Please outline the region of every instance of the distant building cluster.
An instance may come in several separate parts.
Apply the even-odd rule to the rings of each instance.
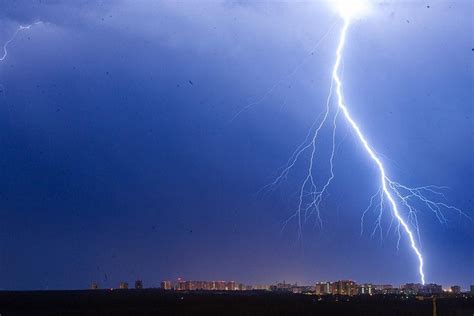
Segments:
[[[129,289],[129,284],[126,282],[120,282],[118,288],[122,290],[126,290]],[[143,289],[143,282],[140,280],[136,280],[135,283],[135,289]],[[100,288],[97,282],[93,282],[90,287],[90,289],[94,290],[98,290]]]
[[[179,279],[174,283],[170,281],[165,281],[161,282],[161,288],[165,290],[190,291],[200,291],[204,290],[215,291],[239,291],[248,290],[251,289],[241,283],[238,283],[234,281],[187,281]]]
[[[332,282],[325,281],[315,283],[315,285],[299,285],[285,282],[268,285],[261,284],[253,285],[247,285],[233,281],[196,281],[179,279],[176,281],[161,281],[161,289],[168,291],[245,291],[260,290],[278,292],[287,292],[299,294],[326,295],[340,295],[344,296],[367,295],[421,295],[425,296],[445,294],[461,294],[462,290],[460,286],[454,285],[447,289],[443,289],[441,285],[435,284],[430,284],[408,283],[396,288],[390,284],[374,284],[368,283],[358,284],[351,280],[340,280]],[[119,282],[119,289],[125,290],[130,288],[127,282]],[[143,281],[137,280],[134,287],[136,289],[143,289]],[[99,289],[99,285],[95,282],[90,285],[93,290]],[[471,285],[469,294],[474,295],[474,285]]]
[[[362,295],[373,295],[378,294],[391,295],[396,294],[419,295],[432,295],[445,293],[440,285],[434,284],[420,285],[422,284],[406,284],[399,287],[395,287],[389,284],[376,285],[370,283],[358,284],[351,280],[339,280],[334,282],[318,282],[313,286],[299,286],[296,284],[292,285],[283,283],[275,286],[270,286],[270,290],[279,291],[290,291],[294,293],[303,293],[319,295],[345,295],[349,296]],[[459,294],[461,291],[459,286],[454,286],[448,291],[450,292]]]
[[[387,295],[394,294],[421,295],[432,295],[441,294],[445,292],[456,294],[460,294],[461,290],[460,286],[454,285],[447,290],[443,290],[441,285],[435,284],[428,284],[424,285],[416,283],[410,283],[397,287],[387,284],[377,285],[368,283],[358,284],[351,280],[340,280],[333,282],[318,282],[313,286],[303,286],[284,282],[271,285],[246,285],[232,281],[185,281],[178,278],[178,282],[164,281],[160,284],[163,290],[189,291],[201,290],[230,291],[262,290],[278,292],[286,292],[321,295],[345,295],[349,296],[360,295],[368,295],[383,294]]]

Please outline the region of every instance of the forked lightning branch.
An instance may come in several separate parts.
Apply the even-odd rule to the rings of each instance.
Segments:
[[[358,141],[371,161],[377,169],[379,189],[370,199],[370,204],[363,213],[361,219],[361,232],[364,225],[364,217],[369,210],[375,208],[378,214],[373,234],[378,230],[382,231],[381,223],[383,211],[386,206],[390,209],[395,222],[398,236],[397,249],[400,242],[401,236],[405,235],[412,250],[418,261],[418,271],[421,283],[425,285],[424,259],[420,245],[420,234],[417,216],[418,209],[414,205],[422,205],[436,216],[442,224],[447,222],[442,210],[453,210],[464,216],[468,217],[463,211],[440,200],[444,195],[442,191],[445,187],[432,185],[417,187],[409,187],[392,180],[389,176],[382,160],[367,139],[360,125],[353,117],[344,99],[342,82],[340,75],[344,49],[349,28],[355,17],[370,11],[369,1],[363,0],[331,0],[332,4],[342,19],[342,26],[340,30],[338,43],[335,54],[335,61],[332,70],[332,79],[324,113],[320,121],[316,120],[304,142],[298,147],[289,160],[287,165],[271,185],[275,185],[287,177],[289,172],[306,151],[309,151],[306,174],[300,189],[296,210],[290,217],[285,224],[294,219],[298,222],[299,233],[301,237],[302,226],[311,216],[315,215],[318,223],[322,225],[320,206],[327,189],[335,177],[334,165],[335,145],[338,117],[342,117],[345,122],[354,133]],[[318,188],[313,169],[317,151],[316,146],[319,134],[326,123],[332,124],[332,145],[330,157],[328,163],[330,174],[323,182],[324,184]],[[331,108],[331,102],[335,91],[335,108]]]

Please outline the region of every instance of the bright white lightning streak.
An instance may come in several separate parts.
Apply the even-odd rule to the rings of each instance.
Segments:
[[[310,155],[307,173],[299,190],[298,205],[296,211],[283,225],[283,230],[291,219],[297,219],[299,230],[299,237],[302,237],[302,217],[306,221],[314,212],[321,227],[322,223],[320,212],[320,205],[324,195],[335,176],[334,171],[334,158],[336,150],[335,142],[336,136],[336,121],[340,111],[367,153],[378,169],[380,176],[380,185],[378,190],[370,199],[370,204],[364,211],[361,218],[361,235],[363,232],[364,218],[368,211],[374,206],[376,198],[379,198],[376,206],[378,214],[372,236],[378,231],[383,238],[382,225],[382,214],[385,207],[384,201],[388,200],[393,216],[387,233],[392,229],[393,221],[397,221],[396,230],[398,238],[397,243],[397,249],[399,249],[402,229],[407,234],[411,248],[416,255],[418,262],[418,270],[421,281],[425,285],[424,262],[420,248],[421,242],[416,209],[411,202],[415,199],[435,214],[440,223],[446,224],[447,220],[441,209],[453,210],[468,218],[470,217],[461,210],[453,206],[427,198],[427,193],[440,197],[445,198],[444,194],[440,191],[447,188],[431,185],[411,188],[391,180],[387,175],[384,165],[376,152],[370,145],[357,124],[351,116],[348,109],[343,100],[342,82],[339,76],[342,54],[345,45],[347,32],[353,15],[357,10],[347,10],[340,14],[344,21],[341,31],[336,52],[336,58],[332,73],[332,78],[325,109],[321,118],[316,119],[309,131],[305,139],[295,151],[275,181],[266,187],[273,187],[287,177],[290,171],[305,152],[309,149]],[[331,114],[330,102],[333,95],[334,83],[337,103],[332,125],[332,150],[329,160],[330,174],[320,190],[317,189],[313,168],[316,154],[316,143],[321,131]],[[408,214],[406,221],[400,211],[400,207],[407,210]],[[307,204],[305,200],[307,195],[311,196],[311,201]],[[413,232],[408,223],[414,228]],[[353,2],[340,2],[344,4]],[[398,199],[400,206],[396,204]]]
[[[418,247],[413,233],[408,225],[402,217],[399,211],[398,206],[389,188],[392,188],[393,182],[387,177],[385,169],[382,162],[371,147],[357,124],[353,119],[343,101],[342,88],[342,83],[338,73],[342,57],[342,52],[345,44],[347,31],[350,24],[350,19],[346,16],[344,19],[344,24],[341,32],[338,46],[336,52],[336,60],[332,73],[333,79],[336,84],[337,105],[342,111],[344,117],[358,137],[364,148],[370,157],[375,163],[379,169],[381,186],[384,195],[388,200],[394,215],[398,222],[403,228],[409,239],[411,247],[417,256],[419,264],[419,268],[418,268],[422,284],[425,284],[425,277],[423,269],[424,259]]]

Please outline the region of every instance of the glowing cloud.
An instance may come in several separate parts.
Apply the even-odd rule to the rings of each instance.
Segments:
[[[329,0],[333,8],[342,18],[346,20],[366,15],[370,12],[371,8],[370,0]]]

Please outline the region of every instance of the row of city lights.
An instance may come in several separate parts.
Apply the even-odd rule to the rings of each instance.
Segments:
[[[280,292],[285,292],[309,294],[322,295],[355,295],[394,294],[406,294],[410,295],[425,294],[429,295],[440,294],[461,294],[462,290],[459,285],[455,285],[443,290],[442,286],[437,284],[430,284],[408,283],[395,288],[391,284],[375,285],[370,283],[358,284],[351,280],[341,280],[333,282],[318,282],[310,286],[303,286],[284,282],[271,285],[246,285],[233,281],[187,281],[179,279],[176,282],[168,281],[161,281],[161,289],[168,291],[245,291],[260,290]],[[143,289],[143,283],[140,279],[135,282],[135,289]],[[120,282],[119,289],[128,289],[129,285],[125,282]],[[95,282],[91,284],[91,289],[98,289],[99,285]],[[474,295],[474,285],[471,284],[470,293]]]

